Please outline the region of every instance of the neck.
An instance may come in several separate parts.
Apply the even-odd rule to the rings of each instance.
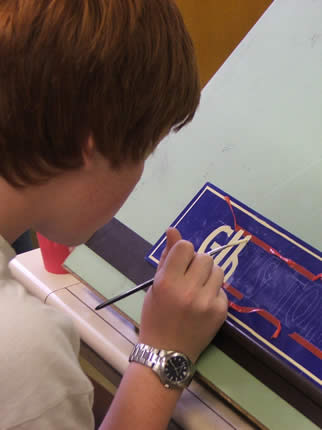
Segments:
[[[27,190],[23,189],[16,189],[7,183],[4,179],[0,177],[0,235],[4,237],[9,243],[13,243],[20,235],[30,228],[29,219],[30,221],[31,211],[27,204],[28,199],[26,197]]]

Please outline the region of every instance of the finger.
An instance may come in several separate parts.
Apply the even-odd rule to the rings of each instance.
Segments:
[[[218,324],[220,325],[224,322],[227,317],[228,305],[228,299],[226,294],[224,290],[220,288],[220,290],[217,297],[213,299],[215,300],[213,301],[214,317],[214,321],[217,326],[217,331],[219,327]]]
[[[205,285],[206,288],[210,289],[210,294],[212,294],[217,297],[218,297],[220,293],[222,296],[221,291],[225,294],[223,290],[222,289],[224,278],[224,272],[220,267],[215,264],[213,264],[212,270],[210,275]]]
[[[222,299],[222,301],[225,303],[226,307],[226,311],[228,308],[228,298],[226,293],[222,287],[219,291],[218,296],[218,297]]]
[[[212,273],[213,267],[214,265],[213,258],[203,253],[196,253],[192,261],[190,266],[187,270],[186,275],[187,279],[192,281],[198,285],[204,285],[208,280]]]
[[[171,227],[167,229],[167,247],[169,251],[175,243],[182,239],[181,233],[175,228]]]
[[[184,240],[180,240],[173,245],[165,259],[162,269],[169,275],[173,278],[182,277],[186,272],[195,254],[194,248],[192,243]]]
[[[227,316],[228,306],[228,299],[227,295],[223,289],[221,288],[216,299],[217,316],[219,312],[220,313],[222,317],[222,321],[224,321],[225,320]]]
[[[166,232],[166,246],[163,251],[161,255],[160,261],[158,267],[158,269],[162,266],[170,250],[175,244],[177,242],[182,239],[182,237],[179,231],[175,228],[170,227]]]

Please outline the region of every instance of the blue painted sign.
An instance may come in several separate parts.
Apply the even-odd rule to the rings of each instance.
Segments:
[[[207,182],[171,225],[177,227],[183,238],[192,242],[197,252],[207,252],[217,247],[247,236],[251,236],[250,241],[225,250],[215,256],[214,261],[225,270],[225,287],[229,300],[241,308],[247,307],[261,309],[265,312],[243,313],[230,307],[228,317],[240,330],[301,373],[319,387],[322,387],[322,253],[259,214],[210,183]],[[147,260],[156,266],[165,246],[165,235],[163,235],[148,254]],[[276,331],[276,327],[272,324],[272,320],[279,320],[281,329],[275,338],[271,337]]]

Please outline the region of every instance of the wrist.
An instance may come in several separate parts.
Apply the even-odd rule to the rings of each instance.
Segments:
[[[157,349],[169,351],[173,351],[181,353],[188,357],[192,364],[195,365],[200,355],[195,352],[183,347],[176,342],[176,346],[172,346],[175,344],[170,342],[164,341],[158,341],[151,339],[148,338],[150,337],[139,337],[138,342],[146,345],[150,345]]]
[[[195,367],[188,356],[180,352],[155,348],[150,345],[139,343],[134,348],[130,355],[129,360],[131,362],[135,362],[144,366],[152,370],[159,378],[161,383],[167,388],[181,389],[187,387],[191,381],[195,371]]]

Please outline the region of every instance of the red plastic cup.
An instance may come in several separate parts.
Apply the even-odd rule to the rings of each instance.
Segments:
[[[61,266],[70,253],[70,249],[69,247],[52,241],[48,239],[39,233],[36,233],[41,252],[44,265],[46,270],[51,273],[60,274],[64,274],[69,273]]]

